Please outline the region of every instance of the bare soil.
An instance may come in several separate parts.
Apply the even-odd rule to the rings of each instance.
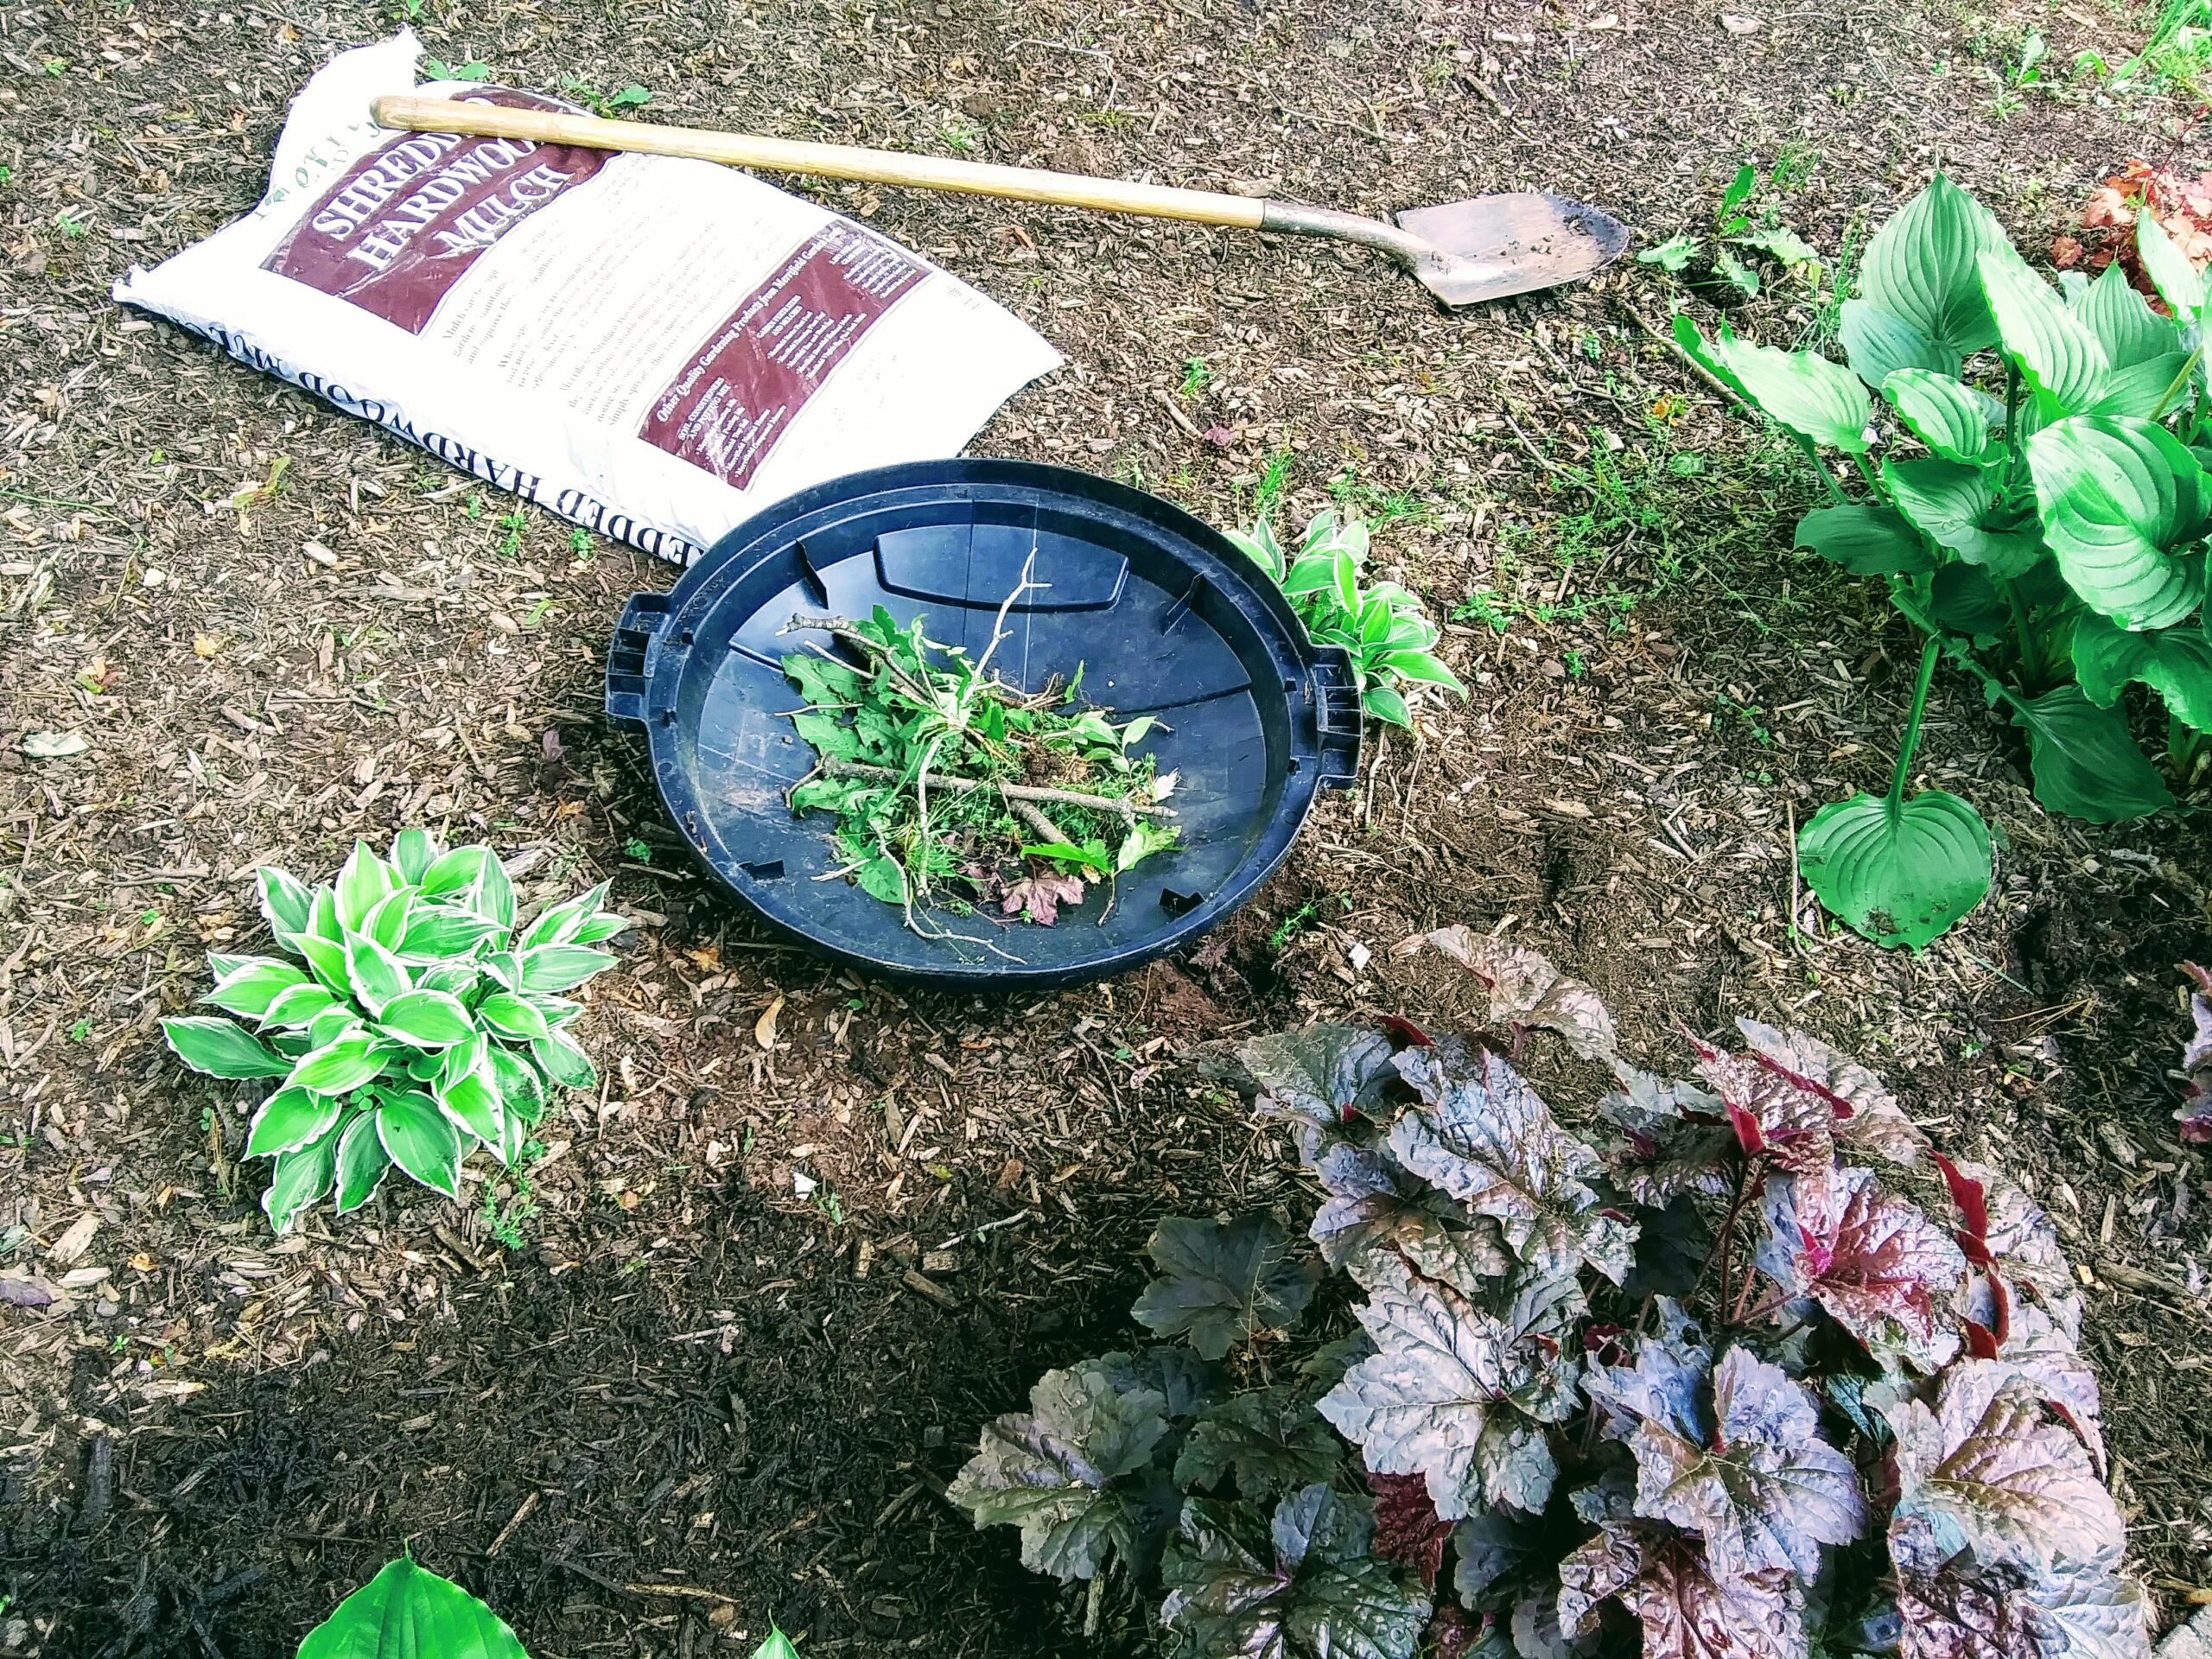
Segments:
[[[1815,486],[1654,340],[1671,295],[1649,270],[1456,317],[1364,256],[1214,232],[836,187],[823,192],[1030,316],[1071,365],[1012,403],[976,448],[1112,471],[1230,521],[1270,454],[1293,456],[1291,517],[1340,494],[1393,517],[1380,547],[1440,613],[1485,594],[1445,647],[1472,689],[1328,804],[1262,898],[1187,959],[1078,992],[1024,1001],[899,995],[774,946],[681,859],[634,743],[597,715],[602,647],[623,597],[673,575],[507,501],[105,297],[114,276],[205,235],[253,202],[286,98],[315,64],[393,24],[367,5],[74,3],[0,9],[0,1269],[77,1277],[66,1308],[0,1308],[0,1653],[278,1655],[402,1546],[492,1599],[539,1656],[747,1651],[774,1618],[810,1650],[1036,1656],[1077,1649],[1084,1610],[940,1501],[977,1431],[1049,1365],[1123,1340],[1142,1238],[1159,1215],[1305,1200],[1279,1147],[1178,1058],[1196,1042],[1319,1017],[1470,1018],[1458,970],[1392,943],[1446,922],[1511,930],[1603,990],[1653,1060],[1740,1014],[1808,1025],[1874,1063],[1952,1146],[2016,1171],[2050,1207],[2085,1274],[2119,1492],[2164,1621],[2209,1585],[2205,1162],[2172,1138],[2179,961],[2209,953],[2202,831],[2183,819],[2103,829],[2050,819],[2026,792],[2020,747],[1962,683],[1940,679],[1920,764],[2003,825],[1999,892],[1964,928],[1915,958],[1827,931],[1791,871],[1791,830],[1821,803],[1885,780],[1913,651],[1874,594],[1790,552],[1787,526]],[[1946,165],[2037,249],[2124,156],[2203,166],[2201,111],[2108,99],[2088,81],[2008,91],[2024,31],[2120,62],[2145,21],[2095,1],[1859,8],[1485,3],[736,5],[430,3],[419,23],[431,51],[526,86],[648,85],[651,116],[1197,183],[1229,181],[1370,212],[1534,184],[1606,205],[1656,239],[1703,223],[1740,159],[1802,166],[1789,221],[1829,250]],[[319,877],[352,842],[418,821],[526,856],[526,895],[607,877],[640,927],[586,1018],[607,1084],[550,1121],[517,1250],[479,1212],[391,1192],[361,1221],[269,1238],[236,1093],[181,1073],[154,1024],[204,988],[202,953],[254,938],[249,868],[264,858]],[[1822,300],[1790,283],[1738,313],[1763,338],[1818,337]],[[1151,1611],[1117,1586],[1098,1651],[1152,1651]],[[31,760],[19,736],[81,732],[82,756]],[[54,1248],[86,1215],[99,1230],[67,1261]]]

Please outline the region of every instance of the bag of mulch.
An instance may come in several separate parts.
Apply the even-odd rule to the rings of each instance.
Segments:
[[[697,161],[384,129],[370,120],[372,99],[404,91],[565,111],[556,99],[465,81],[414,86],[418,43],[406,32],[338,56],[308,81],[278,137],[269,190],[254,212],[149,270],[132,269],[113,297],[161,315],[484,480],[641,550],[687,562],[758,507],[835,475],[876,465],[955,454],[1010,394],[1061,360],[1039,334],[988,298],[874,232],[733,169]]]

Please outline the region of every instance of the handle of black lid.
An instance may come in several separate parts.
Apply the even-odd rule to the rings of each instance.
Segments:
[[[643,728],[647,718],[645,695],[658,654],[655,648],[658,631],[667,619],[670,595],[664,593],[643,592],[632,594],[626,603],[610,643],[606,678],[605,707],[609,717],[626,726]]]

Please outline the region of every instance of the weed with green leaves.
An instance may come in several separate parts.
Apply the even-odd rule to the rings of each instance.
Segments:
[[[1086,897],[1087,884],[1108,883],[1178,840],[1167,800],[1178,779],[1136,747],[1160,723],[1147,715],[1121,722],[1078,702],[1083,671],[1027,694],[990,671],[1010,608],[1033,584],[1027,570],[996,615],[991,640],[979,658],[927,639],[922,615],[902,628],[880,606],[865,620],[797,614],[790,628],[826,632],[859,659],[855,663],[820,645],[785,657],[782,666],[805,701],[789,718],[817,755],[817,767],[789,792],[792,810],[832,812],[843,869],[871,897],[900,906],[917,933],[938,936],[930,909],[969,915],[986,905],[1046,926]]]
[[[1782,221],[1780,207],[1771,187],[1762,198],[1760,172],[1748,162],[1740,168],[1724,191],[1709,236],[1685,232],[1637,255],[1637,260],[1677,276],[1691,270],[1702,257],[1712,276],[1747,298],[1758,296],[1763,283],[1758,269],[1744,257],[1753,253],[1817,286],[1821,269],[1818,251]],[[1783,175],[1779,164],[1770,185],[1778,188]]]

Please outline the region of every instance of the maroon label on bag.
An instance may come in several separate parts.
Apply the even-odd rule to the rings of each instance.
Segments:
[[[370,153],[341,177],[264,261],[263,268],[353,303],[411,333],[419,334],[447,292],[489,247],[568,188],[594,175],[612,158],[608,152],[511,139],[423,132],[398,138]],[[538,95],[496,88],[465,94],[463,101],[573,112],[569,105]]]
[[[903,250],[857,226],[832,222],[797,249],[770,277],[753,291],[691,357],[648,410],[639,436],[741,489],[746,486],[809,398],[822,386],[864,334],[925,275],[928,268]]]

